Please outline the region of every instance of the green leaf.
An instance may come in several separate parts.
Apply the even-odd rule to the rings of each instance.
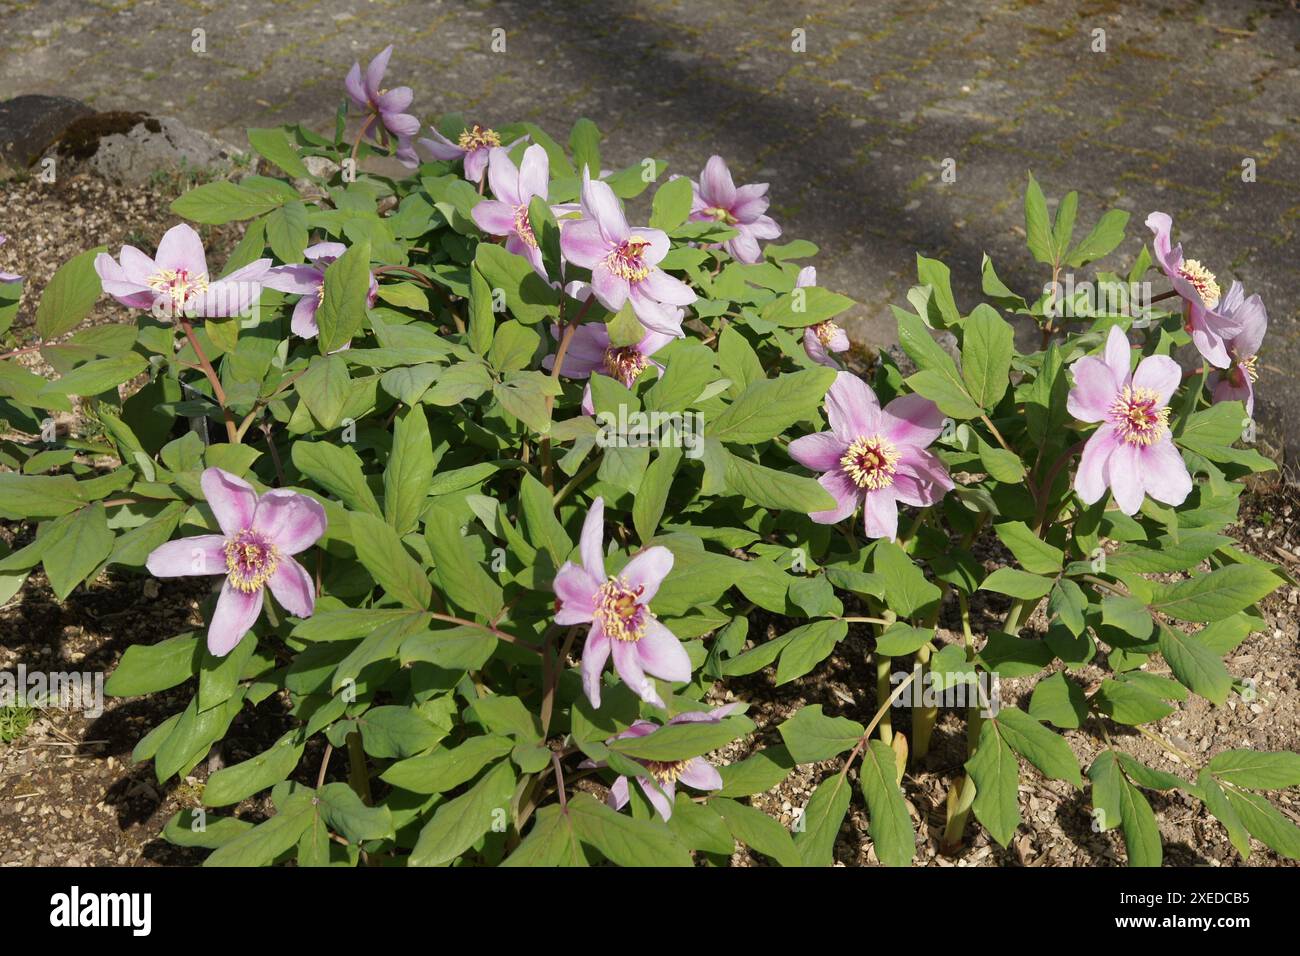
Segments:
[[[583,843],[591,845],[611,862],[622,867],[650,866],[659,867],[666,866],[687,867],[692,865],[690,854],[668,827],[657,820],[637,820],[613,810],[587,793],[576,793],[569,799],[568,810],[574,831]]]
[[[945,327],[956,326],[960,321],[960,314],[955,303],[951,288],[950,270],[942,261],[926,258],[918,253],[917,258],[918,282],[931,288],[931,301],[939,315],[939,319]]]
[[[968,395],[963,386],[941,372],[931,369],[924,369],[906,378],[906,383],[911,390],[933,401],[944,414],[960,420],[978,418],[981,412],[979,405]]]
[[[456,859],[497,824],[504,826],[510,818],[510,803],[515,784],[515,774],[509,761],[503,761],[493,766],[479,781],[464,794],[440,805],[423,829],[407,862],[411,866],[433,866],[446,864]]]
[[[350,509],[367,513],[376,517],[381,516],[381,510],[362,472],[362,462],[354,449],[348,444],[338,445],[328,442],[297,441],[292,444],[291,459],[296,468],[328,493],[338,498]]]
[[[205,806],[218,807],[235,804],[286,779],[296,767],[305,748],[305,743],[295,743],[298,731],[289,731],[262,753],[245,761],[221,768],[209,776],[203,790],[202,799]]]
[[[823,619],[797,629],[781,653],[776,675],[776,684],[780,686],[808,673],[829,656],[836,646],[847,634],[848,624],[842,621]]]
[[[714,792],[717,796],[732,797],[750,796],[769,791],[786,779],[795,766],[795,760],[785,745],[773,745],[760,750],[743,760],[717,768],[724,784],[722,788]]]
[[[1249,860],[1251,853],[1251,839],[1248,831],[1230,802],[1225,791],[1206,768],[1198,774],[1196,794],[1200,797],[1211,814],[1223,824],[1231,842],[1243,859]]]
[[[997,523],[994,528],[998,537],[1007,547],[1026,571],[1036,574],[1055,574],[1061,570],[1064,559],[1064,552],[1043,540],[1032,532],[1027,525],[1019,521]]]
[[[371,251],[369,242],[364,240],[353,245],[341,256],[326,267],[322,299],[316,315],[319,332],[318,343],[322,354],[333,353],[349,343],[365,321],[371,279],[370,266]]]
[[[6,471],[0,473],[0,517],[12,520],[37,520],[62,516],[83,507],[86,503],[79,482],[72,475],[46,476],[28,476]]]
[[[725,798],[713,798],[709,805],[721,815],[735,839],[775,861],[783,867],[799,867],[803,865],[803,861],[788,831],[777,821],[760,810]]]
[[[1088,607],[1088,601],[1079,585],[1067,578],[1062,578],[1055,584],[1049,599],[1049,615],[1054,616],[1075,636],[1081,635],[1086,625],[1085,613]]]
[[[357,557],[387,593],[407,607],[418,610],[427,610],[432,594],[432,588],[422,568],[407,552],[396,532],[380,518],[367,514],[353,513],[350,518]]]
[[[115,388],[140,374],[149,365],[144,357],[133,352],[124,355],[94,360],[84,364],[44,387],[38,401],[44,400],[47,393],[69,396],[95,396]]]
[[[664,511],[671,485],[682,456],[681,450],[673,447],[661,447],[646,472],[633,501],[632,516],[634,526],[642,543],[648,542],[655,534]]]
[[[359,721],[365,751],[372,756],[383,758],[405,758],[430,748],[447,733],[410,707],[393,705],[370,708]]]
[[[922,647],[930,643],[935,637],[935,629],[913,627],[902,622],[896,622],[884,630],[876,641],[876,653],[889,657],[898,657],[914,653]]]
[[[1148,610],[1142,602],[1130,596],[1120,595],[1108,595],[1102,599],[1102,623],[1144,641],[1150,637],[1153,629],[1154,623]]]
[[[493,734],[471,737],[454,747],[439,747],[429,753],[419,755],[396,762],[381,774],[381,779],[392,786],[420,794],[434,794],[447,792],[474,778],[489,763],[509,754],[515,743],[507,737]]]
[[[1053,248],[1059,254],[1069,246],[1072,236],[1077,212],[1078,194],[1074,191],[1070,191],[1059,203],[1054,219],[1052,235]]]
[[[852,790],[844,773],[833,773],[818,785],[811,795],[800,819],[801,826],[794,839],[795,844],[805,865],[825,867],[834,864],[833,852],[835,841],[848,809]]]
[[[734,716],[718,722],[695,721],[664,725],[653,732],[640,737],[628,737],[614,740],[608,745],[611,751],[644,760],[668,762],[700,756],[721,748],[753,730],[754,724],[748,717]]]
[[[926,579],[925,575],[901,547],[891,541],[881,540],[876,545],[874,552],[874,570],[884,582],[885,603],[901,617],[911,617],[938,600],[941,595],[940,589]]]
[[[764,507],[807,514],[835,508],[835,501],[816,480],[765,467],[726,452],[726,489]]]
[[[536,815],[535,823],[519,845],[501,865],[507,867],[529,867],[586,866],[587,862],[574,830],[572,816],[556,804],[540,808]]]
[[[667,230],[674,229],[685,222],[691,210],[693,191],[690,179],[685,176],[669,180],[658,187],[654,195],[651,216],[649,222],[651,228]]]
[[[1104,831],[1121,825],[1130,865],[1146,867],[1159,866],[1162,858],[1161,839],[1154,815],[1146,799],[1129,781],[1120,768],[1114,751],[1107,750],[1099,755],[1087,771],[1092,784],[1092,804],[1100,814],[1099,823]]]
[[[277,127],[271,128],[250,128],[247,132],[249,142],[257,152],[292,177],[297,178],[309,178],[310,174],[284,129]]]
[[[427,418],[422,407],[405,409],[395,420],[392,452],[384,472],[384,510],[387,521],[399,535],[415,529],[426,498],[429,479],[434,470],[435,462]]]
[[[1016,757],[999,732],[995,723],[989,719],[982,725],[977,750],[964,766],[976,785],[976,794],[972,807],[977,818],[1001,846],[1007,846],[1021,820],[1018,801],[1019,766]]]
[[[1077,267],[1102,258],[1119,246],[1123,241],[1129,213],[1122,210],[1109,210],[1102,217],[1094,228],[1078,245],[1071,249],[1065,259],[1066,264]],[[1064,245],[1058,247],[1063,249]]]
[[[64,600],[78,584],[82,583],[111,552],[115,535],[108,527],[106,510],[99,501],[68,517],[60,520],[44,536],[43,565],[52,589],[59,600]]]
[[[315,821],[315,809],[307,792],[300,792],[292,795],[281,808],[279,813],[219,847],[202,863],[206,867],[237,867],[266,866],[294,848],[303,834]]]
[[[322,428],[331,429],[339,424],[351,392],[351,383],[346,362],[338,355],[313,357],[308,368],[295,382],[295,388],[302,401]]]
[[[964,326],[962,356],[962,375],[974,402],[987,410],[997,405],[1008,387],[1011,362],[1014,351],[1014,334],[1010,325],[993,308],[981,303],[968,317]]]
[[[1029,707],[1029,715],[1036,720],[1045,720],[1062,729],[1075,729],[1082,726],[1088,715],[1088,705],[1083,690],[1062,671],[1041,679],[1034,688]]]
[[[1065,739],[1042,725],[1036,718],[1015,707],[1002,707],[995,716],[999,732],[1013,750],[1025,758],[1049,778],[1063,780],[1081,788],[1082,780],[1077,760]]]
[[[984,580],[979,589],[1008,595],[1024,600],[1034,600],[1042,597],[1050,591],[1054,584],[1053,579],[1012,568],[1003,567],[997,569]]]
[[[1161,623],[1158,628],[1160,650],[1180,683],[1216,704],[1221,706],[1225,703],[1232,688],[1232,678],[1221,658],[1195,636]]]
[[[503,609],[504,601],[501,588],[486,572],[470,552],[457,519],[448,511],[441,508],[432,508],[427,518],[427,539],[434,558],[437,574],[443,590],[455,603],[487,620],[495,619]]]
[[[1265,567],[1248,564],[1233,564],[1171,584],[1153,583],[1154,596],[1150,603],[1152,609],[1179,620],[1198,622],[1209,622],[1221,620],[1253,604],[1269,594],[1281,584],[1281,580]]]
[[[1138,725],[1158,720],[1173,713],[1174,709],[1152,693],[1130,683],[1107,679],[1102,682],[1095,695],[1098,708],[1117,722],[1132,725]]]
[[[304,257],[303,253],[309,241],[308,214],[306,205],[301,202],[292,202],[272,211],[265,220],[267,241],[275,255],[286,263],[300,263]]]
[[[761,316],[764,321],[788,328],[802,328],[819,323],[840,314],[854,305],[854,301],[847,297],[818,287],[804,287],[780,296],[764,307]]]
[[[708,433],[710,437],[724,442],[752,444],[774,438],[796,422],[807,417],[822,400],[837,374],[833,369],[817,367],[754,382],[733,404],[711,421]]]
[[[778,728],[791,756],[799,763],[811,763],[831,758],[852,749],[863,736],[865,729],[859,722],[843,717],[828,717],[823,714],[821,704],[803,707],[782,723]]]
[[[1241,788],[1263,790],[1282,789],[1300,785],[1300,754],[1292,752],[1264,752],[1249,750],[1229,750],[1218,754],[1209,761],[1208,770],[1219,780]]]
[[[341,782],[328,783],[317,792],[317,807],[326,825],[333,831],[354,844],[375,840],[390,839],[395,835],[391,812],[387,806],[367,806],[349,785]]]
[[[226,181],[218,181],[197,186],[172,202],[170,208],[174,214],[198,223],[216,225],[255,218],[298,198],[297,192],[285,184],[283,190],[261,189]]]
[[[1228,800],[1239,819],[1254,837],[1276,852],[1290,859],[1300,859],[1300,828],[1284,816],[1261,795],[1243,792],[1229,786],[1225,791]]]
[[[1031,253],[1038,262],[1051,265],[1056,264],[1056,256],[1046,203],[1041,188],[1030,173],[1024,199],[1024,210],[1027,245]]]
[[[114,697],[139,696],[169,689],[191,678],[197,673],[204,649],[197,635],[186,633],[152,644],[132,644],[128,646],[117,666],[105,683],[105,694]]]
[[[37,307],[35,322],[36,330],[42,341],[51,341],[60,337],[78,325],[93,307],[101,292],[101,282],[94,268],[94,259],[105,249],[101,247],[77,255],[59,268],[44,289]]]
[[[863,753],[860,772],[862,789],[869,810],[869,829],[877,856],[885,866],[908,866],[914,857],[916,836],[912,826],[906,802],[898,784],[896,755],[888,744],[872,739]]]
[[[552,495],[543,484],[530,474],[525,474],[521,479],[520,500],[524,522],[530,543],[547,551],[555,567],[559,567],[568,556],[573,547],[572,542],[553,512]]]

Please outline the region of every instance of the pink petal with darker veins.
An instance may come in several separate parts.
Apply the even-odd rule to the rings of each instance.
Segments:
[[[291,555],[299,553],[314,544],[325,532],[327,525],[325,510],[321,504],[307,495],[283,489],[271,489],[261,496],[256,505],[251,527],[279,549],[282,554]]]
[[[303,567],[291,557],[283,556],[279,561],[267,584],[278,603],[292,615],[301,618],[310,617],[314,611],[315,587],[311,577]]]
[[[209,628],[207,638],[207,648],[214,656],[224,657],[239,643],[256,621],[263,605],[263,592],[260,588],[247,592],[234,588],[228,578],[223,584]]]
[[[257,496],[252,486],[241,478],[216,467],[210,467],[201,474],[200,483],[206,499],[223,533],[228,537],[233,537],[241,531],[251,527],[257,503]]]

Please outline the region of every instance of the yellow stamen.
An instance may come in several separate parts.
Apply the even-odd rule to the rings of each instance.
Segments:
[[[483,127],[475,123],[471,128],[462,131],[458,138],[459,147],[468,151],[488,147],[488,148],[501,146],[501,141],[498,133],[491,129]]]
[[[1212,308],[1217,305],[1221,294],[1215,275],[1197,260],[1189,259],[1184,261],[1179,273],[1193,285],[1206,308]]]
[[[891,441],[879,435],[869,437],[858,437],[846,450],[840,460],[841,466],[857,487],[872,490],[880,490],[893,484],[896,466],[901,456]]]
[[[1125,386],[1111,407],[1111,420],[1117,427],[1123,441],[1131,445],[1148,446],[1162,439],[1168,428],[1170,410],[1161,404],[1160,395],[1152,389]]]

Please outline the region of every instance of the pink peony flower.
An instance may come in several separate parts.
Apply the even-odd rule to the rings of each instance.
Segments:
[[[673,761],[656,761],[631,758],[649,769],[650,778],[637,776],[636,781],[651,804],[665,822],[671,818],[677,782],[682,783],[696,790],[717,790],[723,787],[721,775],[702,755],[691,758]],[[740,703],[732,703],[706,711],[685,712],[670,719],[667,725],[695,722],[717,723],[736,709]],[[607,801],[614,810],[622,809],[630,799],[627,776],[620,775],[611,786]],[[647,720],[637,720],[621,733],[609,739],[606,744],[618,739],[649,736],[661,727]],[[607,763],[587,760],[580,767],[604,767]]]
[[[436,159],[444,161],[464,160],[464,173],[466,180],[479,184],[488,168],[490,153],[497,148],[510,149],[523,138],[503,147],[499,134],[492,129],[483,127],[476,123],[462,131],[457,142],[453,143],[436,129],[429,127],[434,139],[422,138],[416,141],[417,145],[423,147]]]
[[[831,320],[829,319],[806,328],[803,341],[806,353],[816,362],[824,366],[838,370],[842,367],[829,353],[848,351],[850,343],[846,333]],[[816,285],[816,269],[811,265],[800,270],[796,280],[796,288],[811,287]]]
[[[1074,489],[1085,504],[1094,504],[1110,489],[1121,512],[1131,515],[1138,511],[1146,494],[1169,505],[1180,505],[1192,490],[1191,475],[1170,436],[1168,403],[1183,378],[1177,362],[1166,356],[1148,356],[1130,373],[1130,342],[1118,326],[1111,327],[1102,357],[1084,356],[1070,367],[1076,383],[1067,396],[1068,412],[1081,421],[1102,423],[1086,443],[1075,479]]]
[[[421,125],[416,117],[405,112],[414,98],[410,87],[404,86],[388,89],[380,88],[394,47],[390,44],[369,63],[363,77],[360,64],[355,62],[345,79],[345,87],[349,100],[365,115],[366,134],[369,138],[386,143],[389,132],[401,142],[418,133]]]
[[[270,268],[270,259],[260,259],[215,282],[209,282],[205,251],[198,232],[183,222],[169,229],[161,239],[155,257],[151,258],[133,246],[125,245],[120,249],[120,263],[104,252],[93,261],[104,290],[127,307],[150,310],[159,317],[182,316],[224,317],[242,314],[259,298],[264,279]]]
[[[529,219],[529,206],[533,198],[547,199],[549,184],[549,162],[544,147],[534,144],[527,148],[517,169],[504,148],[491,149],[489,158],[488,177],[495,199],[478,202],[471,214],[475,222],[483,231],[493,235],[506,237],[505,247],[508,252],[526,257],[536,273],[547,279],[541,251]]]
[[[276,600],[292,615],[302,618],[312,616],[316,591],[309,573],[291,557],[313,545],[327,529],[324,507],[306,495],[287,490],[270,490],[259,497],[249,483],[219,468],[206,468],[201,477],[203,493],[223,533],[173,540],[158,547],[147,557],[146,568],[156,577],[168,577],[221,574],[226,575],[208,633],[207,647],[216,657],[228,654],[251,628],[262,608],[264,588],[269,587]]]
[[[315,338],[319,333],[316,314],[324,298],[325,269],[347,251],[346,245],[334,242],[320,242],[303,251],[308,264],[290,264],[269,269],[265,283],[266,287],[301,296],[292,314],[291,331],[302,338]],[[373,307],[378,291],[378,284],[372,274],[367,301],[367,307]]]
[[[617,576],[606,576],[603,547],[603,498],[595,498],[583,526],[580,539],[581,566],[566,562],[559,570],[553,583],[558,602],[554,623],[564,626],[591,623],[582,656],[582,674],[584,690],[593,707],[600,708],[601,674],[611,653],[616,671],[625,683],[645,701],[663,707],[663,703],[649,675],[673,682],[687,682],[691,675],[690,659],[679,641],[650,611],[649,604],[673,566],[673,553],[663,546],[650,547],[633,556]]]
[[[651,358],[654,354],[673,340],[673,336],[650,330],[637,344],[612,348],[607,326],[599,322],[580,325],[574,331],[564,358],[561,374],[573,379],[586,379],[596,373],[614,378],[629,389],[645,369],[653,365],[663,373],[665,367]],[[584,413],[590,415],[594,413],[589,384],[585,390],[582,406]],[[554,367],[555,355],[547,355],[542,364],[548,371]],[[559,327],[554,326],[551,333],[558,339],[562,333]]]
[[[1211,372],[1207,380],[1215,402],[1238,400],[1243,401],[1248,416],[1253,416],[1254,404],[1254,383],[1257,378],[1256,357],[1267,329],[1268,319],[1261,299],[1257,293],[1245,298],[1241,283],[1234,281],[1220,307],[1222,312],[1241,324],[1242,331],[1234,337],[1225,341],[1225,347],[1232,361],[1228,370]]]
[[[1214,274],[1196,260],[1183,258],[1181,244],[1171,249],[1172,218],[1165,213],[1153,212],[1147,217],[1146,224],[1154,234],[1153,244],[1159,265],[1185,303],[1185,325],[1201,355],[1215,367],[1226,368],[1231,363],[1223,340],[1241,333],[1240,321],[1219,309],[1220,288]]]
[[[796,438],[789,446],[790,456],[809,469],[823,472],[818,482],[836,499],[838,507],[809,515],[816,523],[833,524],[849,516],[862,503],[867,537],[896,539],[898,503],[925,507],[938,501],[955,486],[940,460],[926,449],[941,433],[944,418],[934,403],[918,395],[900,396],[882,409],[870,386],[849,372],[840,372],[828,391],[825,406],[831,431]]]
[[[666,233],[659,229],[629,227],[618,199],[608,184],[591,178],[584,167],[581,197],[582,219],[568,223],[561,230],[561,247],[564,258],[576,266],[591,269],[593,293],[604,307],[615,313],[630,299],[637,318],[647,329],[676,336],[680,335],[680,313],[672,307],[691,305],[697,297],[688,285],[664,272],[657,265],[669,251],[670,243]]]
[[[690,218],[695,221],[717,221],[736,229],[739,235],[721,244],[731,256],[741,263],[756,263],[763,259],[758,239],[775,239],[781,235],[781,228],[765,213],[771,201],[766,195],[769,187],[766,183],[736,187],[725,161],[717,154],[708,160],[701,174],[699,182],[691,181],[694,194]]]

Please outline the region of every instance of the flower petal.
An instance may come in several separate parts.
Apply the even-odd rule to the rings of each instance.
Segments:
[[[876,490],[867,490],[865,494],[864,509],[864,533],[871,538],[886,538],[892,541],[897,537],[897,528],[898,514],[896,493],[891,486]]]
[[[678,779],[686,785],[698,790],[717,790],[723,787],[723,781],[718,770],[702,757],[697,757],[689,760],[680,772]]]
[[[605,582],[605,568],[603,542],[603,524],[604,506],[603,497],[597,497],[593,501],[584,522],[580,537],[580,555],[587,574],[598,582]]]
[[[1102,498],[1107,489],[1107,463],[1118,442],[1114,426],[1108,423],[1103,425],[1090,437],[1085,445],[1076,474],[1074,488],[1080,499],[1087,505],[1093,504]]]
[[[1122,512],[1127,515],[1134,515],[1140,508],[1145,494],[1141,450],[1142,446],[1121,441],[1116,443],[1106,464],[1106,478],[1115,501]]]
[[[626,302],[629,294],[629,285],[627,280],[615,275],[604,262],[600,261],[595,264],[592,270],[592,289],[596,297],[609,311],[617,313]]]
[[[251,527],[258,497],[252,486],[242,479],[219,468],[211,467],[202,472],[200,483],[206,499],[225,537],[232,537],[242,531]]]
[[[520,204],[526,204],[534,197],[546,198],[548,194],[549,174],[549,160],[545,150],[540,144],[532,144],[525,150],[518,171],[518,191],[520,198]]]
[[[817,481],[837,500],[837,507],[828,510],[810,513],[809,517],[816,523],[825,524],[834,524],[852,514],[862,497],[862,492],[841,470],[824,473]]]
[[[637,777],[638,784],[649,801],[663,820],[667,821],[671,818],[673,806],[673,796],[676,787],[671,783],[661,785],[653,778]]]
[[[581,670],[584,692],[593,707],[599,709],[601,705],[601,677],[611,651],[611,642],[599,622],[593,622],[583,649],[581,664]]]
[[[1149,389],[1159,394],[1161,405],[1167,405],[1182,380],[1182,371],[1178,363],[1168,356],[1160,355],[1154,355],[1144,358],[1138,365],[1134,373],[1132,383],[1133,387]]]
[[[1186,463],[1171,439],[1167,438],[1142,449],[1143,486],[1147,494],[1159,501],[1172,506],[1181,505],[1192,491],[1193,483]]]
[[[226,537],[219,535],[200,535],[167,542],[154,549],[147,558],[146,567],[153,576],[162,578],[171,577],[223,574],[227,572],[225,551]]]
[[[1104,352],[1104,361],[1110,368],[1117,382],[1121,387],[1128,382],[1131,368],[1131,356],[1132,350],[1126,334],[1117,325],[1111,327],[1106,342]]]
[[[258,499],[251,527],[264,536],[279,549],[282,554],[291,555],[299,553],[314,544],[325,532],[327,525],[325,510],[321,504],[307,495],[285,489],[271,489]]]
[[[826,394],[825,407],[828,421],[835,435],[847,444],[862,436],[874,435],[880,427],[879,403],[874,393],[866,383],[851,373],[846,371],[839,373]]]
[[[720,155],[713,155],[707,162],[701,174],[700,183],[700,191],[708,206],[730,210],[737,198],[737,193],[732,176],[726,163]]]
[[[920,395],[910,394],[896,398],[884,407],[880,416],[885,437],[896,444],[924,448],[933,443],[942,433],[945,417],[934,402]]]
[[[796,462],[814,471],[827,472],[838,469],[847,444],[831,432],[822,432],[802,436],[792,441],[788,447],[789,454]]]
[[[658,693],[653,680],[646,676],[641,665],[640,655],[636,646],[639,642],[612,640],[610,642],[615,669],[625,684],[644,701],[663,708],[664,704]]]
[[[588,170],[584,167],[584,179],[581,195],[582,208],[585,216],[598,224],[601,234],[608,242],[619,243],[629,238],[630,232],[625,216],[617,198],[610,186],[603,181],[591,179]]]
[[[579,267],[591,269],[611,251],[611,245],[602,235],[598,224],[593,220],[581,220],[566,224],[561,229],[561,251],[566,260]]]
[[[282,556],[267,583],[272,593],[280,605],[292,615],[301,618],[310,617],[314,611],[315,587],[311,577],[305,569],[293,557]]]
[[[650,618],[647,622],[643,636],[634,643],[641,669],[654,676],[670,682],[685,682],[690,680],[692,670],[689,656],[677,637],[656,619]]]
[[[1117,377],[1111,366],[1103,359],[1086,355],[1072,364],[1069,369],[1076,383],[1067,395],[1067,409],[1073,417],[1084,422],[1099,422],[1107,419],[1110,409],[1123,385],[1123,379]]]
[[[662,583],[671,571],[674,561],[673,553],[667,548],[662,546],[652,546],[631,557],[618,576],[632,589],[642,589],[637,602],[647,606],[653,599]]]
[[[566,626],[590,622],[593,618],[595,606],[594,597],[602,582],[601,579],[594,579],[582,566],[566,561],[558,571],[553,581],[553,588],[561,605],[555,614],[555,623]]]
[[[214,656],[224,657],[238,644],[255,623],[262,608],[264,591],[260,588],[247,592],[236,589],[227,578],[223,584],[209,628],[207,638],[207,648]]]
[[[515,229],[515,223],[514,206],[500,200],[485,200],[475,205],[471,212],[471,216],[480,229],[489,234],[499,236],[505,236],[512,235]]]
[[[155,257],[156,265],[161,269],[189,272],[191,278],[207,274],[206,257],[202,241],[197,232],[187,224],[181,223],[168,230],[161,239]]]

